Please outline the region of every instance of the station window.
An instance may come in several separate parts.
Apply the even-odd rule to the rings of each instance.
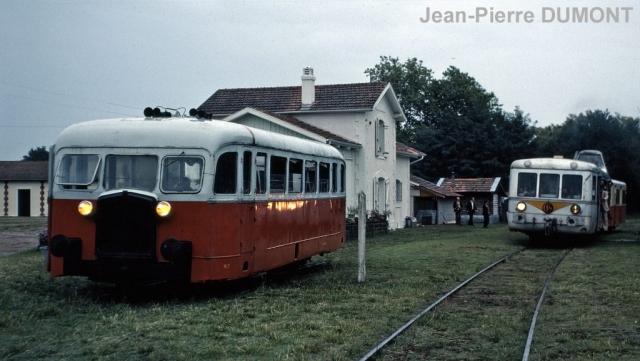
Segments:
[[[204,160],[200,157],[190,156],[168,156],[163,159],[162,166],[162,175],[161,190],[166,193],[194,193],[199,192],[201,185]]]
[[[237,194],[237,152],[227,152],[219,156],[217,161],[215,174],[214,189],[214,193],[219,194]]]
[[[385,125],[383,119],[376,120],[375,139],[375,151],[376,157],[383,157],[385,150]]]
[[[105,190],[128,188],[139,189],[147,191],[152,191],[156,187],[158,160],[156,156],[152,155],[107,155],[105,163],[104,186]]]

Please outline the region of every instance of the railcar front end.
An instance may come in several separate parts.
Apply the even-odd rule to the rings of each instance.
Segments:
[[[541,158],[514,161],[511,166],[507,217],[510,230],[524,233],[532,237],[539,237],[561,235],[587,236],[595,233],[598,225],[599,208],[598,198],[600,193],[598,185],[601,179],[608,179],[607,175],[590,163],[570,159]]]

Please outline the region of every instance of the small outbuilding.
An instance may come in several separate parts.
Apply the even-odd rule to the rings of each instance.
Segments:
[[[437,185],[442,188],[446,188],[453,192],[460,194],[463,211],[463,223],[464,223],[466,204],[474,196],[478,211],[475,213],[474,221],[476,221],[476,216],[481,223],[482,215],[482,207],[484,201],[488,201],[490,213],[490,223],[495,223],[499,221],[499,216],[501,209],[501,199],[507,194],[501,185],[501,177],[496,177],[492,178],[440,178]],[[447,214],[451,217],[454,217],[453,206],[452,205]]]
[[[47,204],[48,184],[48,161],[0,161],[0,183],[3,189],[2,196],[2,206],[0,216],[19,216],[30,217],[47,216],[48,210]]]
[[[411,187],[412,203],[411,207],[413,214],[417,221],[422,224],[444,224],[455,223],[455,217],[452,212],[454,200],[461,195],[446,187],[441,187],[433,183],[414,175],[410,175]]]

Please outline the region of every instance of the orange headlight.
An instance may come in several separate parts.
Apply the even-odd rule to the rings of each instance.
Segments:
[[[90,215],[93,211],[93,207],[92,202],[86,200],[82,200],[78,205],[78,211],[81,215],[86,216]]]
[[[171,211],[171,206],[169,202],[164,201],[160,201],[156,206],[156,213],[161,217],[165,217],[169,215]]]

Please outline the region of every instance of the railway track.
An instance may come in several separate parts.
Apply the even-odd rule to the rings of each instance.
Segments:
[[[539,249],[523,248],[496,261],[461,283],[424,309],[364,355],[359,361],[378,359],[386,360],[407,359],[412,355],[429,359],[434,348],[441,347],[441,343],[431,342],[421,335],[432,336],[449,332],[438,325],[438,319],[446,319],[451,322],[450,314],[465,318],[465,322],[482,329],[493,308],[499,308],[500,312],[508,311],[516,319],[521,319],[523,314],[527,314],[531,320],[526,340],[522,336],[522,360],[527,361],[533,341],[537,317],[541,310],[548,286],[557,267],[571,250],[563,249]],[[412,329],[419,328],[424,330],[413,332],[411,336],[404,335],[405,338],[420,338],[418,342],[408,341],[401,347],[392,346],[393,342],[413,325]],[[429,313],[433,314],[438,312],[442,315],[432,317],[427,326],[423,326],[418,320]],[[460,335],[460,344],[471,344],[474,340],[466,340]],[[492,336],[496,345],[502,336],[497,334]],[[526,277],[532,282],[522,282],[522,277]],[[446,305],[440,308],[437,307],[446,300]],[[506,359],[497,355],[495,359]],[[513,355],[509,355],[509,359],[513,359]],[[451,345],[457,348],[461,345]]]

